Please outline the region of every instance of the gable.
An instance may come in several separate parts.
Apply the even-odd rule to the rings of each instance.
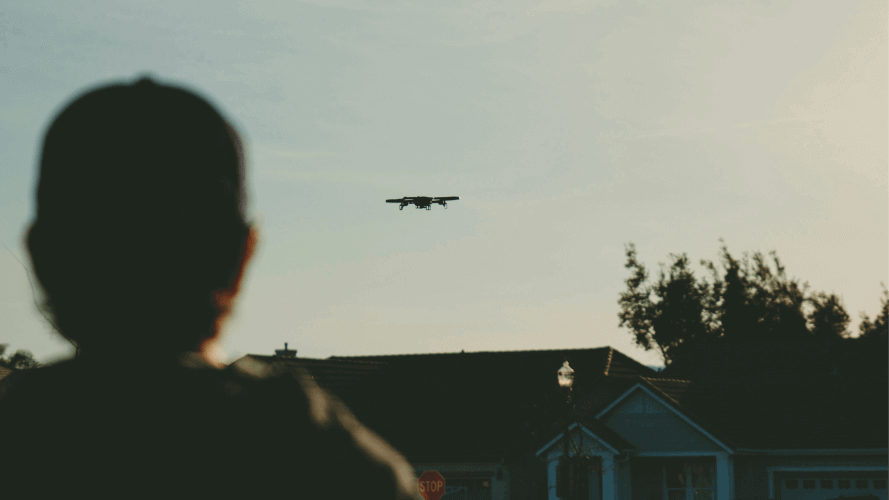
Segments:
[[[570,431],[571,439],[569,448],[572,454],[578,445],[582,450],[582,455],[591,456],[598,456],[604,454],[613,454],[619,451],[591,431],[575,423],[571,427]],[[561,454],[563,441],[561,435],[555,444]]]
[[[709,453],[726,451],[718,444],[701,430],[692,425],[664,403],[638,386],[604,414],[600,416],[600,420],[630,443],[635,446],[640,454],[653,453],[685,453],[694,452]]]
[[[574,423],[569,427],[569,454],[573,455],[577,453],[578,447],[581,451],[580,455],[591,456],[613,455],[621,452],[616,448],[594,432],[584,426]],[[540,456],[546,453],[549,460],[555,457],[562,456],[564,451],[564,433],[560,433],[537,451],[536,455]]]

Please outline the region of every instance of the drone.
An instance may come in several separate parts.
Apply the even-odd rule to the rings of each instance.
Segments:
[[[387,199],[386,203],[400,203],[399,210],[403,210],[404,207],[410,204],[414,204],[417,209],[425,208],[427,210],[431,210],[431,205],[436,203],[447,208],[447,201],[458,200],[460,198],[456,196],[442,197],[433,197],[418,196],[414,197],[406,197],[399,199]]]

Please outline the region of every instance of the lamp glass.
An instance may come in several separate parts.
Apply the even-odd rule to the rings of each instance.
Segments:
[[[572,388],[574,377],[574,371],[569,365],[568,361],[564,361],[563,365],[558,371],[558,380],[560,387]]]

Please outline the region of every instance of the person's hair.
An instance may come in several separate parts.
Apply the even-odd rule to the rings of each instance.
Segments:
[[[35,272],[45,292],[45,308],[52,314],[57,330],[84,351],[135,348],[142,352],[168,352],[194,349],[214,333],[214,323],[221,312],[213,293],[231,287],[240,268],[249,228],[245,215],[244,165],[240,139],[234,129],[207,101],[188,91],[143,79],[131,85],[111,85],[88,91],[66,106],[50,125],[43,144],[36,198],[36,217],[26,237]]]

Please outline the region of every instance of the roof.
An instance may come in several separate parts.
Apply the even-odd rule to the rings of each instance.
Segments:
[[[314,375],[317,382],[345,401],[359,419],[412,459],[427,457],[438,459],[497,458],[529,451],[555,429],[565,415],[564,395],[559,391],[556,372],[566,358],[575,372],[575,395],[591,389],[608,373],[613,377],[653,375],[657,372],[608,347],[603,348],[526,351],[497,351],[345,357],[332,357],[325,360],[266,356],[258,358],[300,365]]]
[[[373,373],[388,366],[386,362],[331,358],[327,359],[256,355],[251,354],[249,357],[269,363],[280,363],[284,365],[300,366],[308,372],[319,386],[336,394],[347,388],[365,381]]]
[[[635,387],[639,386],[647,390],[657,398],[682,414],[715,439],[729,447],[733,446],[732,440],[721,429],[706,418],[706,414],[700,412],[700,408],[683,404],[683,398],[692,382],[682,380],[636,376],[638,377],[617,379],[612,377],[604,379],[596,389],[590,392],[580,405],[584,414],[593,415],[598,415],[612,405],[622,396]]]
[[[633,447],[594,416],[638,383],[734,450],[841,449],[885,449],[887,441],[889,394],[886,350],[849,339],[835,342],[725,344],[704,351],[659,373],[610,348],[521,351],[505,351],[339,357],[324,359],[253,356],[264,360],[299,365],[308,370],[319,384],[346,401],[357,417],[413,460],[428,457],[436,460],[498,458],[529,451],[561,432],[567,415],[564,396],[557,387],[556,372],[566,358],[575,372],[574,396],[578,422],[617,449]]]
[[[578,416],[578,423],[584,427],[596,436],[604,441],[614,448],[621,452],[631,451],[635,449],[633,445],[605,424],[596,418],[591,416]]]
[[[685,366],[672,366],[663,373],[652,377],[641,377],[636,381],[657,390],[670,404],[718,438],[736,449],[771,450],[804,449],[885,449],[889,440],[889,374],[886,350],[855,339],[829,341],[777,342],[747,342],[718,345],[698,352],[693,363],[687,360]],[[628,380],[618,381],[609,380],[587,397],[586,410],[594,413],[634,384]]]

